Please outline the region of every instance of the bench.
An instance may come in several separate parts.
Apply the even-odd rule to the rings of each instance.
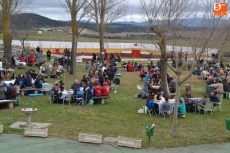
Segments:
[[[8,103],[9,110],[10,109],[12,109],[14,105],[15,102],[17,102],[17,100],[0,100],[0,103]]]
[[[41,88],[23,88],[21,89],[20,90],[20,95],[23,96],[25,95],[25,91],[36,91],[33,93],[37,94],[39,90],[40,92]]]
[[[99,97],[92,97],[92,99],[101,99],[101,104],[104,104],[104,100],[107,99],[111,98],[108,96],[101,96]]]

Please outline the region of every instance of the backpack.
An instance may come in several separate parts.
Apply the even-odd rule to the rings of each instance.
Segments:
[[[118,84],[120,84],[120,79],[118,78],[114,78],[113,83]]]
[[[137,94],[137,98],[143,99],[147,99],[147,98],[146,94],[142,93],[138,93],[140,94]]]

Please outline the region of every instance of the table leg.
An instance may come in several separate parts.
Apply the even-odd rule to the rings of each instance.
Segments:
[[[21,96],[24,96],[25,94],[25,92],[23,91],[21,91]]]
[[[104,99],[102,97],[101,102],[101,104],[104,104]]]
[[[38,94],[38,91],[36,89],[34,93],[37,94]]]
[[[9,109],[12,109],[14,104],[13,102],[9,102],[8,105]]]

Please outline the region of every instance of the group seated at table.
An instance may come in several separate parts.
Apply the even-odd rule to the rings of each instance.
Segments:
[[[17,76],[15,80],[14,78],[14,85],[20,86],[20,89],[25,88],[42,88],[42,83],[44,83],[45,82],[42,76],[39,74],[32,71],[28,71],[30,72],[26,73],[26,75],[22,74],[22,73],[18,75],[18,78]]]
[[[98,81],[93,82],[95,83],[91,83],[87,86],[88,85],[83,82],[80,82],[79,84],[78,80],[75,80],[71,87],[71,89],[67,91],[65,89],[64,84],[61,80],[58,84],[57,82],[51,91],[53,92],[51,92],[53,96],[51,96],[56,98],[51,100],[54,102],[61,103],[62,103],[64,98],[68,95],[71,95],[74,103],[77,104],[80,102],[75,99],[79,98],[82,98],[87,106],[89,102],[89,101],[92,97],[96,97],[109,96],[110,92],[110,88],[106,81],[103,85],[102,87]]]

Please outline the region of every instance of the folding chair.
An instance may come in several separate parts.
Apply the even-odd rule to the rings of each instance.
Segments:
[[[153,100],[149,100],[147,103],[147,114],[151,115],[150,116],[154,114],[157,115],[154,105],[154,101]]]
[[[84,91],[78,90],[76,94],[75,96],[74,94],[74,99],[76,100],[75,104],[80,105],[80,104],[83,105],[84,103]]]
[[[58,103],[59,95],[54,95],[54,92],[52,91],[50,91],[50,104],[52,104],[56,99]]]
[[[222,111],[221,107],[222,103],[223,94],[219,94],[215,95],[218,97],[219,102],[215,103],[217,102],[214,102],[215,106],[214,107],[214,113],[218,107],[219,108],[221,112],[222,112]]]
[[[70,106],[70,102],[72,98],[72,95],[71,94],[67,94],[62,100],[63,100],[63,104],[64,106],[64,102],[67,101],[69,102],[69,106]]]
[[[168,111],[164,111],[160,113],[163,115],[164,119],[166,115],[169,115],[170,119],[171,117],[172,112],[167,110]]]
[[[210,111],[212,116],[213,108],[213,103],[211,102],[206,102],[205,105],[199,105],[201,106],[200,109],[199,113],[202,109],[204,112],[204,116],[206,112]]]

